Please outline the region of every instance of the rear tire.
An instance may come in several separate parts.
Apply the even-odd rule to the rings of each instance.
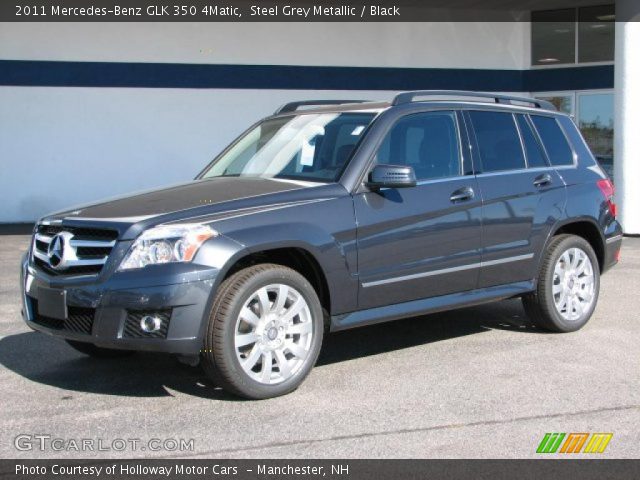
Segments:
[[[134,351],[103,348],[90,343],[76,341],[70,340],[66,340],[66,343],[79,352],[86,355],[96,358],[116,358],[129,356],[134,354]]]
[[[323,311],[317,295],[310,283],[299,273],[289,268],[274,264],[261,264],[238,271],[222,283],[215,298],[204,340],[202,363],[204,371],[216,385],[239,396],[251,399],[266,399],[286,394],[296,389],[306,377],[316,362],[322,342],[324,326]]]
[[[553,238],[544,253],[536,290],[522,298],[525,311],[535,326],[554,332],[572,332],[580,329],[588,322],[596,306],[599,294],[600,278],[599,265],[594,251],[590,244],[583,238],[573,235],[562,234]]]

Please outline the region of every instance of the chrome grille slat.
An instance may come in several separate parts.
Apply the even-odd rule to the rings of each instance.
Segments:
[[[35,240],[49,244],[53,238],[54,237],[37,233],[35,235]]]
[[[115,240],[111,241],[85,240],[78,240],[72,239],[69,244],[74,247],[85,247],[106,248],[115,246]]]
[[[48,262],[48,256],[44,253],[43,253],[39,250],[35,248],[34,247],[33,254],[34,256],[45,262]]]
[[[69,260],[66,264],[70,267],[79,266],[102,265],[107,262],[108,256],[106,256],[100,259],[85,259]]]

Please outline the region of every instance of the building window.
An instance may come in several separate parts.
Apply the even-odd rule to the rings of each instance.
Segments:
[[[535,97],[539,99],[548,101],[554,105],[558,111],[565,113],[569,115],[574,115],[574,93],[564,93],[556,94],[550,93],[548,94],[535,95]]]
[[[578,41],[578,62],[600,62],[613,61],[614,57],[614,30],[615,22],[612,21],[615,17],[613,6],[598,6],[598,7],[579,8]]]
[[[613,93],[584,93],[578,93],[578,116],[577,114],[578,125],[585,139],[601,166],[612,179],[613,177],[613,167],[614,149],[613,136],[614,132],[613,105]]]
[[[532,65],[563,64],[575,62],[575,41],[576,13],[575,9],[565,9],[563,10],[532,12]]]
[[[615,14],[614,5],[531,12],[531,62],[533,66],[602,62],[612,62],[614,58],[614,42]]]

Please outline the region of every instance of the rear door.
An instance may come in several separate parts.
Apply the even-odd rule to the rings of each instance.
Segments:
[[[530,280],[536,276],[537,258],[551,229],[561,215],[564,207],[565,195],[564,184],[560,176],[549,164],[543,149],[527,115],[505,111],[469,110],[465,115],[475,153],[474,161],[481,169],[477,174],[479,192],[482,198],[482,266],[478,283],[479,288]]]
[[[358,264],[360,284],[359,308],[369,308],[475,289],[480,261],[481,206],[468,152],[460,147],[460,118],[454,111],[430,111],[405,115],[396,121],[377,150],[374,163],[408,165],[414,168],[418,182],[416,187],[361,192],[354,195],[354,204],[357,223]]]

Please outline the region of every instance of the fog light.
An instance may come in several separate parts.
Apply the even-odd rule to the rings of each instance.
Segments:
[[[141,330],[147,333],[152,333],[156,332],[160,330],[162,324],[161,319],[155,316],[151,316],[147,315],[142,317],[140,321],[140,326]]]

